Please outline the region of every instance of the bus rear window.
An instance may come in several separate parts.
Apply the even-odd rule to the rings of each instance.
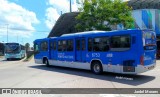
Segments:
[[[156,37],[154,32],[149,31],[147,32],[143,31],[143,39],[142,37],[144,49],[150,49],[148,50],[155,48],[154,46],[156,46]]]
[[[147,39],[151,39],[152,37],[152,33],[149,32],[145,32],[144,34],[144,38]]]

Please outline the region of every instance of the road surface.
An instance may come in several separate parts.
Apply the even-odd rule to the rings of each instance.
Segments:
[[[105,73],[102,75],[96,75],[89,71],[68,68],[54,67],[46,67],[45,65],[41,64],[35,64],[33,58],[31,61],[27,62],[23,62],[23,60],[7,61],[0,59],[0,88],[160,88],[160,61],[157,61],[157,65],[155,69],[138,75],[125,75],[110,73]],[[113,95],[105,94],[79,95],[55,95],[51,94],[46,96],[47,97],[72,97],[78,97],[76,96],[83,97],[133,97],[151,97],[150,95],[129,95],[115,94]],[[152,95],[152,97],[156,97],[160,97],[160,95]],[[0,97],[2,96],[4,95],[0,95]],[[13,95],[10,97],[14,97]],[[31,97],[33,96],[28,96]]]

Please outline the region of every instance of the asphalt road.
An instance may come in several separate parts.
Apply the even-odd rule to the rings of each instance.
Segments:
[[[102,75],[96,75],[89,71],[68,68],[56,67],[46,67],[45,65],[39,64],[35,64],[33,58],[31,61],[27,62],[23,62],[23,60],[7,61],[1,59],[0,62],[0,88],[160,88],[160,61],[157,61],[157,65],[155,69],[138,75],[125,75],[110,73],[105,73]],[[58,94],[60,95],[46,95],[46,97],[75,97],[79,96],[82,97],[133,97],[151,97],[150,95],[129,95],[115,94],[113,95],[107,94],[81,95],[62,95]],[[152,97],[156,97],[160,97],[160,95],[152,95]],[[34,97],[32,95],[28,97]],[[3,96],[5,95],[0,95],[0,97]],[[13,95],[10,97],[14,97]]]

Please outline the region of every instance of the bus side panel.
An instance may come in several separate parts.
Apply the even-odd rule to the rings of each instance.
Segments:
[[[110,72],[117,72],[117,73],[121,72],[120,64],[121,66],[122,62],[121,63],[122,58],[123,54],[122,56],[120,52],[110,52],[112,53],[108,53],[107,56],[109,60],[108,62],[107,71]]]

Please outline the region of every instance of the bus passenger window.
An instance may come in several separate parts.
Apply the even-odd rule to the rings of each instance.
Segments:
[[[42,42],[41,45],[41,50],[43,51],[47,51],[48,49],[48,43],[46,42]]]
[[[94,42],[93,51],[100,51],[101,52],[110,50],[109,49],[109,38],[107,37],[102,37],[98,38],[94,38]]]
[[[80,47],[80,40],[76,40],[76,50],[79,50],[77,51],[81,50]]]
[[[92,38],[89,38],[88,41],[88,51],[92,51],[93,41],[92,43]]]
[[[114,51],[122,51],[129,50],[131,45],[130,44],[130,39],[131,39],[129,35],[124,35],[126,36],[113,36],[111,39],[111,50]]]
[[[38,44],[34,44],[34,52],[39,52],[39,45]]]
[[[66,42],[67,41],[63,40],[62,45],[62,51],[66,51],[66,45],[67,47],[66,43]]]
[[[82,50],[85,51],[86,49],[86,44],[85,39],[82,39]]]
[[[121,39],[121,46],[124,48],[130,48],[130,36],[122,36]]]
[[[63,49],[62,45],[62,41],[58,41],[58,51],[62,51],[62,47]]]
[[[67,40],[67,51],[73,51],[73,40]]]
[[[50,42],[50,49],[53,50],[53,42]]]
[[[56,50],[56,41],[54,41],[53,45],[53,49]]]

